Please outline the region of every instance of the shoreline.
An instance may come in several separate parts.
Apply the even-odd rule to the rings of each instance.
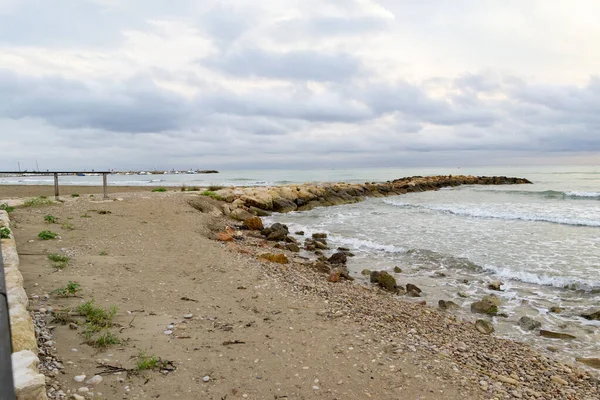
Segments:
[[[304,259],[287,250],[275,248],[262,237],[245,234],[243,240],[234,229],[232,240],[223,245],[213,241],[202,243],[212,253],[221,248],[219,261],[228,264],[242,263],[241,271],[259,269],[261,277],[257,280],[252,279],[241,291],[264,286],[263,295],[272,296],[279,292],[292,303],[306,301],[313,302],[309,314],[305,315],[307,325],[336,324],[336,333],[320,339],[343,352],[328,356],[337,359],[340,354],[353,353],[346,348],[355,347],[368,351],[369,345],[357,346],[351,332],[355,327],[362,336],[367,335],[373,346],[380,341],[381,347],[365,352],[366,361],[379,354],[396,361],[378,361],[386,366],[381,374],[398,385],[398,371],[411,371],[410,364],[419,364],[419,370],[410,373],[421,377],[411,384],[406,381],[400,384],[406,390],[415,390],[421,386],[427,394],[440,388],[438,384],[418,381],[433,371],[432,382],[442,377],[448,396],[454,390],[465,398],[491,398],[496,395],[505,398],[554,398],[560,396],[576,399],[594,398],[599,393],[597,378],[594,373],[553,361],[524,344],[480,334],[471,325],[430,307],[401,301],[375,286],[368,288],[348,282],[331,283],[314,268],[313,261]],[[194,199],[200,203],[193,212],[202,217],[201,234],[214,240],[227,224],[236,227],[233,221],[222,218],[221,203],[204,196],[196,196],[189,193],[140,193],[123,195],[123,200],[105,203],[113,212],[114,216],[124,217],[141,206],[138,219],[154,208],[162,214],[158,222],[177,217],[175,213],[184,212],[188,200]],[[33,232],[44,226],[42,221],[33,223],[31,217],[43,215],[47,209],[70,214],[76,219],[77,213],[87,208],[90,202],[88,198],[79,198],[69,202],[69,207],[63,207],[59,204],[38,209],[23,209],[16,212],[22,230]],[[283,265],[255,259],[264,252],[286,253],[292,262]],[[19,251],[28,252],[41,244],[27,242],[28,236],[21,237],[18,229]],[[32,280],[39,282],[38,273],[27,269],[26,280],[28,292],[39,286],[31,286]],[[90,228],[76,228],[84,243],[90,243],[89,236],[97,235]],[[100,241],[106,245],[113,242],[117,227],[107,225],[106,239]],[[91,259],[94,264],[107,260],[85,255],[85,247],[75,246],[83,254],[77,254],[76,260],[80,257]],[[204,289],[210,295],[223,298],[219,288],[209,286]],[[175,223],[177,231],[169,233],[181,241],[186,233]],[[315,351],[316,343],[310,342],[299,354]],[[334,374],[342,366],[334,361],[326,365]],[[143,220],[135,226],[145,235],[149,233]],[[112,297],[93,289],[100,300]],[[392,364],[399,368],[397,373],[388,376]],[[358,373],[355,378],[361,384],[367,384],[360,379],[364,371]],[[437,393],[430,398],[453,398]],[[54,277],[64,281],[68,278],[60,273]],[[86,274],[97,275],[93,269],[86,268]],[[391,392],[385,395],[382,388],[381,398],[391,398]],[[172,283],[183,284],[176,276]],[[240,293],[240,287],[233,289],[233,294]],[[204,263],[203,274],[210,274],[206,268]],[[411,393],[399,391],[395,396]],[[378,389],[374,388],[370,393],[376,395]],[[100,218],[94,215],[89,221]],[[36,229],[28,229],[32,223]],[[541,372],[553,372],[549,376]],[[197,299],[198,294],[189,297]]]

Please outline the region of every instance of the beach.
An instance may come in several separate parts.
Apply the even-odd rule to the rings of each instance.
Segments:
[[[287,398],[291,399],[414,398],[426,399],[483,398],[593,399],[599,395],[596,373],[561,364],[525,345],[481,334],[469,323],[427,305],[405,302],[373,285],[367,287],[348,281],[332,283],[314,267],[314,261],[277,248],[256,234],[246,233],[227,243],[216,240],[225,227],[239,224],[221,215],[218,201],[190,192],[153,193],[147,191],[114,194],[109,202],[89,197],[67,198],[64,204],[18,209],[11,214],[26,286],[35,318],[53,327],[50,344],[40,344],[61,366],[50,364],[50,390],[58,399],[60,392],[89,396],[90,391],[101,398]],[[92,300],[102,308],[118,307],[111,330],[120,342],[101,350],[83,343],[81,323],[75,330],[56,322],[56,313]],[[141,353],[170,361],[176,369],[129,374],[123,370],[134,369]],[[107,373],[96,387],[75,382],[73,377],[111,371],[112,367],[124,368],[118,375]],[[82,285],[75,297],[59,297],[51,293],[71,281]],[[71,258],[64,269],[53,268],[46,255],[53,253],[66,254]],[[257,257],[266,252],[287,253],[289,264],[273,263]],[[53,240],[39,240],[36,234],[45,229],[55,230],[61,238]],[[45,223],[44,215],[56,216],[57,224]]]

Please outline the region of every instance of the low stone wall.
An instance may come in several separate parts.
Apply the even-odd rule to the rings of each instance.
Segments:
[[[367,197],[379,197],[431,190],[437,190],[444,187],[448,187],[472,184],[487,185],[523,184],[532,183],[526,179],[500,176],[486,177],[457,175],[451,176],[409,177],[386,182],[378,182],[360,184],[332,183],[289,185],[274,187],[264,187],[226,188],[207,194],[228,203],[223,206],[223,211],[233,218],[243,220],[250,214],[259,215],[269,211],[281,212],[302,211],[311,209],[316,207],[338,205],[357,202]]]
[[[45,376],[38,371],[39,360],[37,355],[38,350],[33,321],[27,309],[28,303],[28,298],[23,287],[23,278],[19,270],[19,260],[15,241],[12,233],[10,238],[0,240],[2,248],[5,275],[8,298],[13,350],[12,359],[14,382],[18,400],[46,400]],[[8,214],[0,209],[0,227],[4,226],[10,228]]]

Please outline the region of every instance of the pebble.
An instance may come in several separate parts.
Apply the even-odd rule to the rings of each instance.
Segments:
[[[552,375],[554,376],[551,376],[551,380],[556,383],[562,385],[568,385],[568,382],[562,378],[556,375]]]
[[[80,383],[84,381],[86,377],[86,375],[79,375],[74,377],[74,381]]]
[[[208,376],[204,376],[203,379],[204,382],[208,382],[210,380],[210,376],[206,375]]]
[[[85,400],[85,397],[82,396],[77,394],[72,394],[71,397],[72,400]]]
[[[169,330],[173,330],[174,329],[174,325],[172,324],[170,325],[168,325],[167,328]]]
[[[89,392],[89,388],[88,388],[84,386],[85,387],[82,387],[78,388],[78,392],[84,393]]]
[[[99,375],[96,375],[94,376],[88,380],[86,382],[87,385],[96,385],[102,382],[103,378]]]
[[[186,314],[182,317],[185,319],[191,319],[193,316],[193,314],[189,313],[191,314]]]
[[[171,330],[165,330],[164,333],[166,335],[170,335],[174,332]]]

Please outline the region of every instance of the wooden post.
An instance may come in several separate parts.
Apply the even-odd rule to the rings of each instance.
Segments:
[[[59,193],[58,178],[58,174],[56,173],[54,173],[54,184],[55,200],[59,200]]]
[[[105,173],[103,173],[103,183],[104,199],[108,199],[107,182],[107,174]]]

